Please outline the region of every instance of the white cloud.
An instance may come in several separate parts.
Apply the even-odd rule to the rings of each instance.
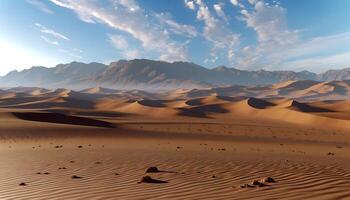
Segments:
[[[140,51],[131,47],[131,44],[130,46],[128,40],[125,36],[119,35],[113,35],[111,34],[107,37],[109,37],[110,41],[115,48],[119,50],[120,50],[121,54],[127,59],[131,59],[140,58],[141,54],[142,55]]]
[[[238,0],[231,0],[229,1],[233,4],[231,5],[238,6]]]
[[[217,15],[221,18],[226,21],[228,21],[228,19],[223,9],[223,5],[221,4],[214,4],[213,7]]]
[[[190,0],[184,0],[186,7],[192,10],[193,10],[197,9],[195,8],[195,4],[194,1]]]
[[[254,8],[250,12],[246,9],[242,9],[241,12],[243,19],[246,23],[248,27],[256,31],[259,44],[256,46],[248,46],[239,52],[238,61],[238,66],[246,68],[253,68],[253,69],[265,67],[278,66],[281,62],[283,58],[276,55],[295,45],[299,42],[299,30],[289,30],[286,23],[286,10],[278,4],[269,5],[264,3],[264,1],[250,1]]]
[[[197,35],[197,31],[195,28],[195,27],[183,24],[180,24],[176,22],[172,19],[171,15],[167,13],[161,13],[159,14],[155,14],[156,17],[159,21],[164,27],[167,27],[167,31],[168,30],[175,34],[187,36],[185,37],[196,37]]]
[[[320,73],[321,73],[330,69],[338,69],[345,68],[349,67],[350,63],[350,51],[347,52],[325,56],[318,56],[309,58],[301,59],[294,61],[290,61],[283,63],[282,67],[285,69],[294,70],[305,70],[305,69]]]
[[[241,13],[248,27],[256,31],[259,43],[255,46],[251,45],[243,48],[238,52],[238,66],[251,69],[265,68],[270,70],[283,69],[302,70],[309,69],[316,71],[323,69],[335,67],[344,67],[346,63],[350,64],[349,60],[344,57],[350,53],[343,51],[349,51],[345,44],[350,44],[350,32],[302,40],[300,36],[301,32],[297,30],[289,30],[286,23],[286,10],[276,1],[272,4],[265,4],[264,1],[256,1],[252,11],[248,12],[246,9],[242,9]]]
[[[65,57],[67,57],[67,56],[76,60],[81,60],[84,58],[80,55],[78,54],[80,54],[84,51],[81,50],[76,48],[74,48],[70,50],[60,48],[59,50],[58,48],[58,51],[65,54]]]
[[[285,9],[280,6],[271,6],[267,5],[262,1],[260,1],[255,4],[254,12],[248,13],[246,10],[241,12],[245,18],[248,27],[252,28],[257,32],[259,41],[261,43],[264,45],[287,45],[295,43],[298,39],[298,32],[294,31],[288,30],[286,23],[286,16]]]
[[[126,59],[133,59],[140,58],[141,54],[142,53],[138,50],[134,49],[135,50],[129,50],[124,52],[124,55]]]
[[[230,30],[225,22],[219,19],[214,17],[211,13],[207,5],[201,0],[196,0],[195,4],[196,3],[198,7],[197,15],[197,19],[204,22],[204,29],[202,34],[205,39],[211,42],[213,46],[210,53],[211,57],[211,61],[213,62],[217,61],[219,57],[225,56],[231,63],[234,58],[233,56],[235,51],[239,44],[239,35]]]
[[[34,6],[43,12],[47,14],[53,14],[54,12],[46,5],[41,1],[37,0],[26,0],[26,2]]]
[[[128,9],[131,12],[135,12],[141,10],[140,6],[137,4],[135,0],[115,0],[111,2],[114,4],[114,5],[116,9],[120,6],[121,6]]]
[[[259,1],[257,0],[248,0],[249,3],[253,5],[254,5]]]
[[[40,36],[40,38],[44,40],[46,42],[50,44],[58,46],[59,44],[59,42],[57,41],[51,40],[48,38],[44,36]]]
[[[244,4],[240,3],[239,0],[230,0],[230,1],[233,6],[237,6],[241,8],[245,8]]]
[[[121,49],[128,49],[129,47],[127,40],[126,41],[125,37],[118,35],[109,35],[109,38],[111,42],[116,48]]]
[[[340,52],[348,50],[347,44],[350,44],[350,32],[345,32],[347,33],[343,33],[326,36],[313,38],[307,40],[301,41],[293,45],[286,47],[284,51],[280,51],[276,52],[274,56],[275,58],[279,57],[286,60],[296,59],[300,59],[302,57],[309,57],[316,56],[319,54],[328,54],[328,52]]]
[[[93,1],[79,0],[50,0],[55,4],[72,10],[77,13],[81,20],[90,23],[103,23],[115,29],[126,32],[139,41],[140,41],[143,48],[160,54],[160,58],[172,61],[173,60],[188,60],[184,46],[180,45],[173,41],[166,30],[161,26],[153,23],[152,16],[147,13],[133,0],[115,0],[111,1],[114,6],[101,7]]]
[[[55,31],[44,26],[44,25],[37,23],[35,23],[35,27],[36,26],[39,28],[40,32],[51,35],[52,36],[58,39],[61,39],[69,41],[70,39],[62,34]]]
[[[73,53],[69,53],[68,55],[76,59],[80,59],[79,60],[83,59],[83,57],[79,55]]]

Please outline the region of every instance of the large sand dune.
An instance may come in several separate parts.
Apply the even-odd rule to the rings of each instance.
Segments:
[[[330,82],[324,83],[303,81],[297,82],[293,81],[269,86],[245,87],[237,86],[191,90],[164,91],[156,93],[140,91],[120,91],[103,88],[95,88],[79,91],[73,91],[65,89],[49,90],[38,88],[25,88],[5,89],[0,91],[0,178],[0,199],[215,199],[350,199],[350,134],[350,102],[348,98],[349,86],[347,82]],[[145,183],[137,183],[146,175],[151,176],[159,184]],[[155,166],[164,172],[154,173],[145,173],[146,168]],[[265,182],[261,179],[272,177],[276,182]],[[259,187],[253,184],[264,185]]]

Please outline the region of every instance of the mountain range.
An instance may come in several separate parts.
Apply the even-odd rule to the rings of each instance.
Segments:
[[[168,62],[143,59],[129,60],[122,60],[107,65],[95,62],[87,64],[78,62],[73,62],[66,64],[60,64],[53,68],[49,68],[40,66],[20,71],[11,71],[7,75],[0,77],[0,87],[15,87],[20,86],[54,88],[63,88],[77,89],[93,87],[105,87],[117,89],[165,89],[188,88],[195,88],[214,87],[232,85],[264,85],[273,84],[290,80],[303,80],[322,81],[343,80],[350,79],[350,68],[338,70],[330,70],[320,74],[307,71],[296,72],[292,71],[265,71],[267,70],[252,71],[242,70],[221,66],[211,69],[189,62]]]

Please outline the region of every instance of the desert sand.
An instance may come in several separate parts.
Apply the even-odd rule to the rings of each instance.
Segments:
[[[260,94],[253,97],[241,92],[234,95],[233,88],[221,88],[222,93],[212,93],[213,89],[195,90],[180,90],[155,94],[139,91],[121,91],[97,88],[75,91],[65,89],[49,90],[38,88],[27,88],[5,89],[0,91],[0,178],[0,199],[198,199],[350,199],[350,101],[342,97],[347,96],[348,85],[324,83],[287,82],[262,88],[254,88]],[[158,167],[159,173],[145,173],[148,167]],[[334,90],[338,85],[342,85],[341,95]],[[154,183],[143,183],[153,179]]]

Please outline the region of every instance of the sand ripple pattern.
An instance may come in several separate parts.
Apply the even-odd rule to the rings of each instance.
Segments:
[[[346,165],[332,164],[327,164],[317,161],[310,160],[298,161],[270,158],[262,156],[258,159],[254,159],[232,152],[208,152],[157,150],[127,150],[107,148],[101,149],[42,150],[38,150],[34,153],[29,151],[18,151],[12,150],[11,153],[4,151],[0,152],[1,159],[0,164],[0,200],[7,200],[45,200],[49,199],[54,200],[70,199],[77,200],[130,199],[134,200],[149,199],[217,199],[296,199],[350,199],[350,171]],[[149,166],[156,166],[161,169],[173,171],[177,173],[158,173],[150,175],[158,179],[170,181],[165,184],[137,184],[141,177],[145,175],[145,169]],[[239,185],[260,179],[267,176],[273,177],[278,181],[271,186],[256,188],[240,188]],[[71,179],[72,174],[84,177],[81,179]],[[39,175],[35,172],[51,172],[47,175]],[[17,186],[21,182],[26,182],[28,186]],[[68,169],[57,169],[64,166]]]

